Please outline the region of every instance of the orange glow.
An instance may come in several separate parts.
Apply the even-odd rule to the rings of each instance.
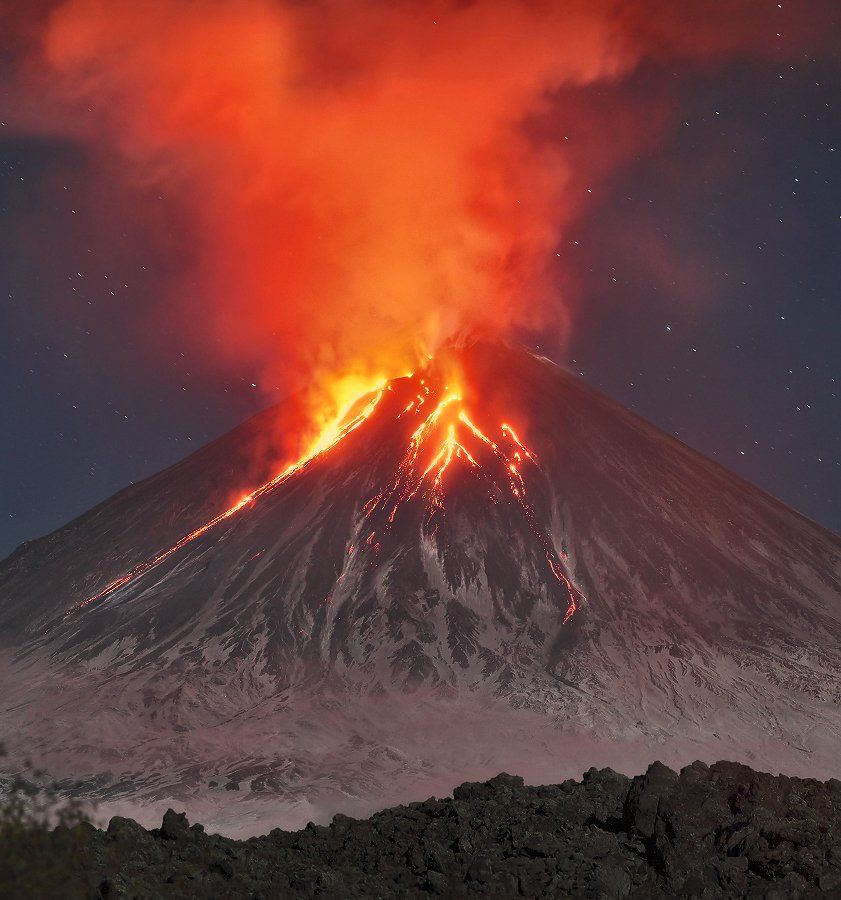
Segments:
[[[334,383],[353,371],[366,383],[384,374],[412,370],[451,336],[470,331],[504,334],[516,326],[566,328],[568,300],[560,295],[556,249],[593,173],[574,173],[562,145],[541,146],[521,125],[548,110],[550,93],[566,86],[607,82],[632,71],[644,53],[631,39],[639,29],[617,14],[613,0],[526,3],[521,0],[458,3],[447,0],[285,2],[281,0],[218,0],[206,3],[177,0],[58,0],[45,21],[39,60],[47,99],[40,105],[58,118],[54,127],[77,133],[108,160],[117,160],[131,186],[141,185],[176,203],[189,227],[190,268],[173,284],[161,328],[183,323],[183,340],[197,342],[208,365],[259,367],[270,384],[316,386],[304,418],[342,409]],[[302,422],[309,435],[321,435],[327,421]]]
[[[379,378],[371,381],[359,376],[347,376],[331,380],[329,388],[329,399],[324,401],[320,407],[310,403],[308,427],[316,432],[316,436],[305,449],[301,458],[307,461],[333,446],[348,432],[348,419],[361,400],[374,392],[378,400],[386,386],[386,378]],[[358,413],[350,419],[357,424],[361,424]]]
[[[526,498],[526,485],[519,467],[524,457],[536,468],[538,458],[523,443],[512,427],[504,422],[499,426],[500,440],[496,442],[480,428],[464,407],[462,395],[445,387],[442,397],[411,434],[406,450],[392,480],[365,503],[364,512],[370,520],[378,510],[387,511],[386,526],[392,527],[401,509],[423,493],[429,521],[445,508],[445,477],[458,461],[481,475],[494,486],[504,485],[524,517],[530,532],[545,557],[550,574],[564,589],[568,604],[563,622],[567,623],[578,608],[576,591],[548,534],[540,527],[533,510]],[[376,531],[371,531],[368,543],[374,542]],[[421,382],[427,392],[432,391],[422,378]],[[471,451],[467,445],[471,441],[477,446]],[[404,408],[398,418],[410,411]],[[419,406],[414,413],[420,415]]]
[[[330,424],[313,444],[309,453],[251,492],[243,496],[233,505],[180,539],[176,544],[146,561],[137,565],[128,573],[114,580],[98,592],[81,603],[75,609],[85,607],[110,595],[120,588],[148,572],[189,544],[227,520],[231,519],[244,508],[275,489],[306,467],[312,460],[328,451],[366,421],[376,408],[384,392],[384,387],[380,386],[374,393],[373,398],[363,405],[361,409],[348,419],[349,411],[357,403],[351,402],[341,417]]]
[[[450,336],[468,329],[501,331],[545,320],[547,302],[560,300],[547,269],[571,207],[568,168],[560,157],[535,147],[519,126],[524,117],[539,111],[553,85],[606,79],[634,64],[634,53],[612,48],[607,0],[596,13],[549,3],[536,10],[518,0],[465,4],[428,0],[394,4],[332,0],[317,4],[242,0],[190,4],[176,0],[64,0],[51,15],[42,46],[51,84],[62,101],[81,104],[98,146],[120,155],[131,178],[179,198],[189,217],[195,266],[186,284],[176,284],[172,299],[190,325],[183,337],[215,351],[207,363],[259,365],[273,383],[316,385],[333,401],[333,380],[351,370],[367,381],[378,374],[412,370]],[[315,414],[326,405],[320,395],[311,404]],[[562,304],[550,321],[565,323]]]
[[[494,440],[466,410],[461,391],[432,386],[421,378],[422,397],[429,397],[433,408],[425,413],[415,401],[392,409],[394,434],[406,434],[401,419],[412,414],[420,419],[406,439],[405,449],[390,480],[363,505],[364,530],[372,526],[364,542],[375,563],[381,546],[377,538],[377,514],[385,515],[385,529],[393,528],[401,511],[417,499],[423,503],[427,523],[446,512],[447,485],[459,466],[481,479],[493,504],[499,503],[499,496],[507,494],[526,522],[529,533],[546,561],[549,576],[563,588],[567,601],[564,623],[576,612],[581,595],[571,581],[549,535],[542,528],[527,497],[526,481],[521,470],[524,460],[537,473],[537,458],[508,423],[498,424]],[[279,487],[318,458],[325,456],[351,433],[367,422],[387,394],[393,394],[399,381],[384,382],[346,402],[341,416],[328,424],[303,457],[254,490],[241,496],[233,505],[180,539],[176,544],[135,567],[74,608],[83,608],[107,597],[147,573],[203,535],[242,512]],[[414,376],[404,376],[410,383],[402,388],[412,395],[417,391]],[[354,554],[355,544],[349,543],[347,558]],[[332,602],[332,593],[323,603]]]
[[[509,436],[525,455],[527,459],[536,463],[536,458],[522,443],[513,428],[506,423],[502,423],[501,430],[508,436]],[[515,454],[517,457],[519,460],[519,454]]]
[[[652,148],[672,122],[669,87],[643,93],[632,84],[640,66],[667,66],[664,71],[746,52],[803,59],[803,46],[833,50],[832,0],[812,0],[807,18],[783,3],[770,18],[759,3],[705,3],[691,15],[665,0],[318,0],[52,0],[18,5],[22,11],[1,19],[22,62],[4,117],[15,111],[13,128],[79,143],[106,188],[102,196],[160,200],[174,236],[163,243],[179,262],[164,274],[163,299],[143,335],[175,334],[207,368],[260,372],[259,386],[312,392],[302,410],[294,457],[302,456],[348,401],[347,374],[367,384],[394,373],[418,370],[449,339],[466,334],[508,338],[517,329],[540,329],[560,345],[567,335],[578,272],[571,260],[571,228],[593,203],[603,204],[613,171]],[[139,232],[156,241],[170,231],[151,209]]]

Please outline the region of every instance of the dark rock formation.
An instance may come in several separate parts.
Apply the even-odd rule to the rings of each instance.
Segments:
[[[430,800],[388,809],[362,821],[337,815],[328,827],[310,825],[298,832],[275,831],[243,842],[205,833],[201,825],[189,825],[185,816],[168,810],[159,829],[147,831],[128,819],[113,818],[105,832],[84,824],[72,829],[74,853],[62,880],[62,896],[105,897],[407,897],[437,895],[449,897],[735,897],[768,898],[841,896],[841,781],[822,782],[762,774],[735,763],[721,762],[710,767],[697,762],[676,773],[657,762],[632,781],[608,769],[587,771],[582,781],[535,787],[524,786],[522,779],[502,773],[486,783],[463,783],[450,799]],[[0,894],[5,897],[23,896],[8,874],[0,872]],[[50,833],[56,852],[68,845],[66,828]],[[38,841],[40,855],[51,854],[50,844]],[[28,864],[38,868],[44,861],[33,853]]]

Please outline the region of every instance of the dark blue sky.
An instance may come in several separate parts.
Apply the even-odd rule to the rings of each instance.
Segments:
[[[670,71],[675,102],[666,138],[618,171],[600,189],[558,251],[580,280],[581,294],[569,346],[544,348],[593,385],[667,431],[832,529],[841,530],[841,417],[839,413],[841,318],[838,283],[841,272],[841,81],[839,60],[803,58],[795,63],[754,62],[707,73]],[[184,349],[177,321],[168,329],[161,288],[189,255],[189,228],[165,197],[112,195],[109,175],[87,155],[83,144],[39,135],[6,135],[0,124],[0,553],[55,528],[125,485],[167,466],[269,402],[254,370],[208,374],[196,349]],[[643,71],[627,90],[645,92],[663,71]],[[153,322],[163,333],[150,343],[143,333]],[[13,95],[0,92],[0,122]],[[586,150],[587,134],[567,134]]]

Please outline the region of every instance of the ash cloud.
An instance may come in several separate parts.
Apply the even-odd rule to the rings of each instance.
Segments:
[[[563,341],[576,305],[575,273],[557,253],[567,229],[615,170],[656,144],[670,127],[672,102],[665,75],[675,66],[711,67],[737,56],[787,57],[807,47],[822,52],[821,23],[830,6],[810,3],[807,27],[794,6],[761,3],[571,2],[351,2],[287,3],[265,0],[149,0],[66,0],[8,16],[20,103],[13,129],[70,137],[104,159],[128,189],[173,197],[184,223],[182,269],[167,275],[164,305],[149,309],[149,335],[175,330],[184,343],[206,348],[205,365],[256,364],[274,383],[320,385],[330,407],[352,385],[412,368],[418,358],[460,332],[506,335],[521,329],[549,330]],[[663,67],[664,86],[643,98],[622,90],[643,63]],[[570,128],[587,138],[572,148],[567,139]]]

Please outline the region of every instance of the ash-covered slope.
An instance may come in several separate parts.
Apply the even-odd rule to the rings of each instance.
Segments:
[[[337,444],[264,488],[284,410],[265,413],[169,470],[129,489],[55,534],[19,549],[0,569],[0,625],[7,645],[4,679],[10,686],[2,719],[14,752],[32,751],[54,774],[83,776],[95,796],[157,802],[174,795],[196,803],[195,814],[211,819],[236,784],[245,808],[264,810],[264,799],[316,804],[316,815],[358,802],[364,807],[508,767],[540,780],[579,772],[593,763],[635,767],[658,755],[674,763],[725,755],[795,772],[837,775],[841,714],[841,542],[834,536],[597,394],[549,362],[519,349],[481,344],[442,354],[426,371],[398,379],[359,402]],[[192,531],[200,532],[168,556],[167,550]]]

